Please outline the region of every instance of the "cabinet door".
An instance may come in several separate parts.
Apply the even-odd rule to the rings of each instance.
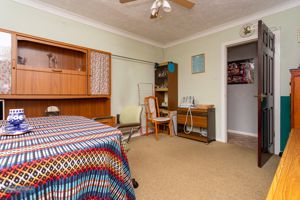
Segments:
[[[111,66],[110,65],[111,61],[110,54],[104,53],[97,51],[92,50],[90,53],[90,91],[92,95],[110,95],[111,72],[110,71]]]
[[[52,94],[59,94],[60,85],[59,82],[59,76],[54,74],[55,73],[49,73],[37,71],[23,70],[17,70],[17,84],[16,86],[17,90],[17,94],[31,94],[35,95],[43,94],[41,95]]]
[[[60,94],[67,95],[85,95],[87,94],[86,75],[80,75],[64,74],[60,74],[60,87],[61,89]]]
[[[86,75],[79,75],[69,74],[50,72],[46,72],[30,70],[17,70],[17,93],[20,94],[44,95],[86,95]]]
[[[0,32],[0,94],[11,94],[11,78],[12,70],[11,66],[12,54],[12,37],[10,33]]]

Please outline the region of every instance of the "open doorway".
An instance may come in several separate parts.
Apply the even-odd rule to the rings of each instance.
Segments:
[[[271,27],[272,31],[269,29],[260,21],[258,25],[258,30],[259,34],[255,34],[249,37],[245,38],[240,38],[236,40],[224,42],[221,49],[221,60],[223,68],[221,72],[221,104],[220,108],[221,120],[221,141],[228,142],[227,113],[227,49],[231,47],[243,44],[247,44],[257,40],[258,48],[258,53],[259,57],[257,59],[258,65],[263,67],[259,68],[258,74],[259,76],[258,81],[258,91],[257,95],[258,113],[258,126],[263,128],[258,129],[258,146],[257,150],[258,158],[258,166],[262,166],[264,156],[264,150],[266,149],[264,144],[269,144],[263,142],[265,139],[265,133],[270,133],[265,130],[272,130],[267,128],[272,126],[261,126],[263,121],[267,121],[269,115],[261,115],[266,111],[270,111],[269,106],[273,106],[272,111],[274,114],[274,128],[272,144],[274,148],[274,153],[279,155],[280,149],[280,28],[276,27]],[[273,81],[267,81],[263,75],[264,74],[269,74],[264,72],[264,69],[267,73],[272,67],[267,64],[273,64],[272,68],[274,71],[274,77]],[[274,87],[274,93],[267,93],[261,88],[271,82],[275,83],[272,88]],[[269,53],[274,52],[275,49],[274,60],[272,57],[272,62],[263,62],[264,53]],[[270,37],[270,40],[265,40],[269,38],[269,33],[274,35]],[[271,45],[272,49],[268,49]],[[274,103],[270,100],[274,99]],[[269,134],[269,139],[272,135]],[[265,33],[265,37],[261,37],[264,35]],[[270,88],[269,86],[264,88]],[[264,111],[261,113],[258,112]]]
[[[257,114],[258,110],[257,105],[258,77],[257,52],[257,41],[250,42],[233,46],[227,48],[227,127],[228,131],[227,133],[228,143],[250,148],[256,151],[257,147],[257,124],[258,118]]]

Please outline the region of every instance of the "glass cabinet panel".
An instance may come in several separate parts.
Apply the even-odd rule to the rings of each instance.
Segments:
[[[12,71],[11,67],[12,53],[12,37],[10,33],[8,33],[0,32],[0,94],[11,94],[11,75]]]
[[[91,67],[91,78],[90,82],[91,88],[91,94],[94,95],[109,95],[110,93],[110,55],[108,54],[103,53],[95,51],[91,51],[90,59]]]

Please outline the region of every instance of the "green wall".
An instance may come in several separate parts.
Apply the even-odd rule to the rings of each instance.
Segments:
[[[222,45],[230,41],[234,41],[240,39],[239,33],[240,25],[232,28],[193,40],[165,49],[164,54],[165,60],[171,60],[179,64],[179,97],[190,95],[196,96],[202,104],[214,104],[216,107],[216,126],[217,140],[225,141],[225,136],[221,134],[221,114],[220,110],[221,106],[221,95],[222,79],[220,71],[223,70],[222,61]],[[280,27],[280,92],[281,96],[287,96],[290,92],[289,80],[290,78],[289,69],[297,66],[300,62],[300,44],[297,40],[297,32],[300,28],[300,6],[275,14],[263,18],[262,20],[270,27]],[[205,54],[205,73],[193,74],[191,72],[191,56],[203,53]]]
[[[131,39],[124,37],[87,25],[58,16],[9,0],[1,0],[0,9],[0,28],[6,29],[64,42],[82,46],[111,52],[118,55],[157,62],[161,62],[163,58],[163,49]],[[153,83],[154,81],[153,65],[134,62],[122,59],[113,59],[112,64],[112,113],[114,114],[119,113],[122,107],[126,105],[138,103],[138,97],[137,82],[148,82]],[[125,95],[126,98],[120,98],[120,93]]]
[[[222,69],[221,58],[223,44],[229,41],[240,39],[239,32],[240,26],[233,27],[216,33],[164,49],[140,42],[108,32],[68,19],[58,16],[9,0],[1,0],[0,15],[0,28],[16,31],[60,41],[111,52],[114,54],[158,62],[169,60],[179,63],[179,99],[183,96],[192,95],[196,96],[201,104],[216,104],[216,119],[217,139],[222,140],[220,133],[221,115],[220,117],[221,91],[221,79],[220,70]],[[275,27],[280,27],[280,92],[281,96],[288,96],[290,92],[289,80],[290,78],[289,69],[297,66],[300,62],[300,43],[297,42],[297,32],[300,28],[300,7],[296,7],[270,16],[264,17],[263,20],[268,26]],[[142,82],[154,82],[153,72],[153,65],[138,63],[120,59],[113,59],[112,72],[112,114],[118,113],[123,106],[129,104],[137,104],[138,98],[137,87],[137,83]],[[191,74],[191,56],[196,55],[201,53],[205,53],[206,63],[205,73]]]

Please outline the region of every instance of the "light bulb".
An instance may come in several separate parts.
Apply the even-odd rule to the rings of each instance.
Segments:
[[[167,0],[163,0],[163,5],[162,6],[164,11],[167,12],[171,12],[171,10],[172,10],[170,5],[168,1]]]

